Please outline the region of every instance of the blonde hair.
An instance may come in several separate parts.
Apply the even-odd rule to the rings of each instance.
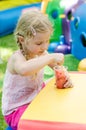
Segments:
[[[21,43],[19,43],[19,41],[18,37],[21,36],[25,38],[29,37],[28,38],[28,40],[33,37],[36,36],[36,33],[40,33],[49,32],[50,34],[50,36],[53,30],[52,25],[49,19],[48,20],[48,16],[42,13],[41,11],[37,10],[30,10],[22,14],[18,21],[16,28],[14,32],[15,37],[18,44],[20,48],[20,49],[24,56],[25,56],[25,52],[23,50]]]
[[[40,11],[36,10],[30,10],[28,11],[21,15],[21,16],[18,22],[14,33],[16,37],[19,35],[24,37],[24,38],[28,37],[26,36],[31,37],[36,35],[36,33],[41,33],[45,32],[50,31],[51,34],[53,30],[52,29],[52,25],[48,18],[48,16],[44,14]]]

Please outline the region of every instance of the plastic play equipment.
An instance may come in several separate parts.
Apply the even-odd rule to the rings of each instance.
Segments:
[[[4,10],[0,11],[0,36],[2,36],[12,33],[14,31],[17,21],[23,10],[29,8],[27,9],[31,8],[35,8],[33,7],[38,8],[40,8],[41,4],[42,3],[36,3],[34,4],[28,4],[20,6],[14,7],[15,8],[11,8]]]
[[[78,68],[78,71],[86,71],[86,58],[85,58],[83,59],[79,62]]]
[[[59,43],[57,42],[52,42],[50,44],[49,43],[48,52],[52,53],[55,52],[55,48],[57,47]]]
[[[57,89],[55,85],[55,78],[52,79],[47,85],[39,94],[28,107],[23,114],[19,122],[18,130],[86,130],[86,106],[85,102],[86,94],[86,73],[75,72],[71,72],[69,73],[73,84],[73,88],[63,89]]]
[[[71,47],[69,45],[63,44],[64,45],[59,45],[55,48],[55,52],[60,53],[66,54],[70,54],[71,52]]]
[[[51,42],[54,41],[59,41],[59,36],[62,35],[62,22],[61,24],[62,18],[60,18],[63,13],[64,15],[64,8],[61,8],[60,5],[60,0],[50,0],[52,1],[48,1],[47,7],[46,10],[46,14],[48,14],[49,18],[53,25],[54,30],[53,35],[52,35],[50,40]]]
[[[68,6],[69,6],[68,1],[67,2],[64,0],[64,3],[67,3],[65,6],[61,5],[61,4],[63,0],[42,0],[41,10],[44,13],[48,14],[48,15],[52,23],[53,23],[53,27],[54,27],[54,32],[53,32],[53,35],[51,36],[51,43],[52,41],[59,41],[60,40],[60,35],[64,35],[65,43],[70,44],[70,41],[71,41],[71,36],[70,36],[70,21],[72,17],[72,8],[73,8],[73,6],[75,6],[77,3],[69,2],[71,5],[70,7],[67,7],[67,4],[68,4]]]
[[[29,4],[33,4],[39,2],[41,2],[41,0],[13,0],[15,1],[11,0],[4,0],[0,1],[0,11],[12,8],[19,6],[21,6]]]
[[[42,0],[41,11],[44,13],[46,13],[46,10],[48,3],[50,0]]]
[[[71,21],[71,29],[72,43],[72,53],[77,59],[82,60],[84,58],[86,58],[86,25],[85,27],[86,20],[86,16],[85,12],[86,8],[86,3],[81,4],[76,10],[75,10],[73,14],[74,15],[74,19],[75,20]]]
[[[50,52],[61,52],[65,54],[71,53],[71,42],[70,27],[70,22],[71,16],[69,20],[69,17],[71,13],[67,12],[70,10],[66,10],[66,8],[61,6],[60,3],[62,1],[58,0],[44,0],[42,1],[41,10],[42,12],[48,14],[49,18],[53,25],[54,30],[53,33],[53,34],[50,39],[50,44],[48,50]],[[57,47],[56,45],[57,43]]]
[[[65,44],[64,35],[62,35],[60,36],[60,41],[59,42],[52,42],[49,44],[49,47],[48,47],[48,52],[52,53],[52,52],[55,52],[55,53],[64,53],[64,54],[70,54],[71,53],[71,44],[69,45],[68,44]],[[71,42],[70,43],[71,43]]]
[[[74,40],[77,38],[73,38],[73,39],[72,41],[72,37],[76,37],[77,37],[77,33],[74,32],[70,30],[70,23],[72,19],[73,21],[73,16],[74,10],[76,13],[77,8],[82,4],[83,4],[85,0],[77,0],[73,1],[63,0],[42,0],[42,4],[41,8],[42,12],[46,13],[46,15],[47,13],[50,19],[53,24],[54,31],[53,34],[50,39],[50,44],[51,44],[48,50],[49,50],[51,53],[53,49],[55,53],[56,52],[61,52],[65,54],[67,54],[71,53],[71,51],[72,47],[75,48],[76,44],[75,42],[75,46],[74,43],[75,41]],[[86,45],[85,42],[85,33],[83,32],[80,39],[83,41],[84,46]],[[73,27],[71,28],[75,31],[76,28],[77,31],[77,25],[78,19],[77,17],[74,21],[75,26],[76,26],[75,28]],[[52,49],[51,48],[52,46],[55,47],[54,45],[56,45],[55,42],[57,43],[57,47]],[[64,42],[62,39],[63,43],[62,44],[61,39],[62,35],[64,38]],[[79,53],[78,54],[77,51],[74,52],[77,53],[78,56]],[[73,34],[71,38],[71,33],[72,33]],[[77,40],[76,39],[77,44],[78,44]],[[71,45],[72,42],[73,40],[73,45],[72,43]],[[75,55],[73,52],[72,50],[73,55],[74,54]],[[74,50],[76,49],[72,49]],[[85,14],[85,11],[84,12]]]

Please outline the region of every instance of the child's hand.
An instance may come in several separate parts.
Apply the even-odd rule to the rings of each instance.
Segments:
[[[73,85],[68,73],[66,73],[66,81],[64,85],[64,88],[68,88],[73,87]]]
[[[62,53],[58,53],[56,57],[56,61],[58,65],[62,65],[64,62],[64,55]]]
[[[61,53],[56,53],[54,54],[53,55],[55,60],[55,64],[58,65],[62,65],[64,62],[64,55]]]
[[[66,67],[62,66],[58,66],[58,65],[54,67],[55,74],[56,80],[56,87],[60,89],[64,88],[68,88],[73,86],[68,72]]]
[[[64,61],[64,55],[61,53],[51,53],[53,54],[48,54],[52,57],[53,61],[49,64],[48,64],[53,70],[55,66],[59,65],[63,65]]]

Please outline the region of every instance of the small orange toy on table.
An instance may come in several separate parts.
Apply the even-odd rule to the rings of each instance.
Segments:
[[[66,75],[65,74],[66,68],[63,67],[65,66],[56,66],[54,67],[55,75],[56,83],[56,87],[60,89],[64,88],[64,85],[66,81]]]
[[[57,88],[62,89],[66,87],[64,86],[69,79],[70,83],[68,86],[69,87],[72,87],[73,86],[71,81],[70,78],[69,74],[66,67],[64,66],[55,66],[54,69],[55,73],[56,85]],[[69,86],[69,85],[70,85],[71,86]]]

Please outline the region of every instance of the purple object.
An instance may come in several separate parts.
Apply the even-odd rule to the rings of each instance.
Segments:
[[[56,47],[54,52],[57,53],[70,54],[71,52],[71,47],[68,45],[64,45],[66,44],[62,45],[59,45]]]

